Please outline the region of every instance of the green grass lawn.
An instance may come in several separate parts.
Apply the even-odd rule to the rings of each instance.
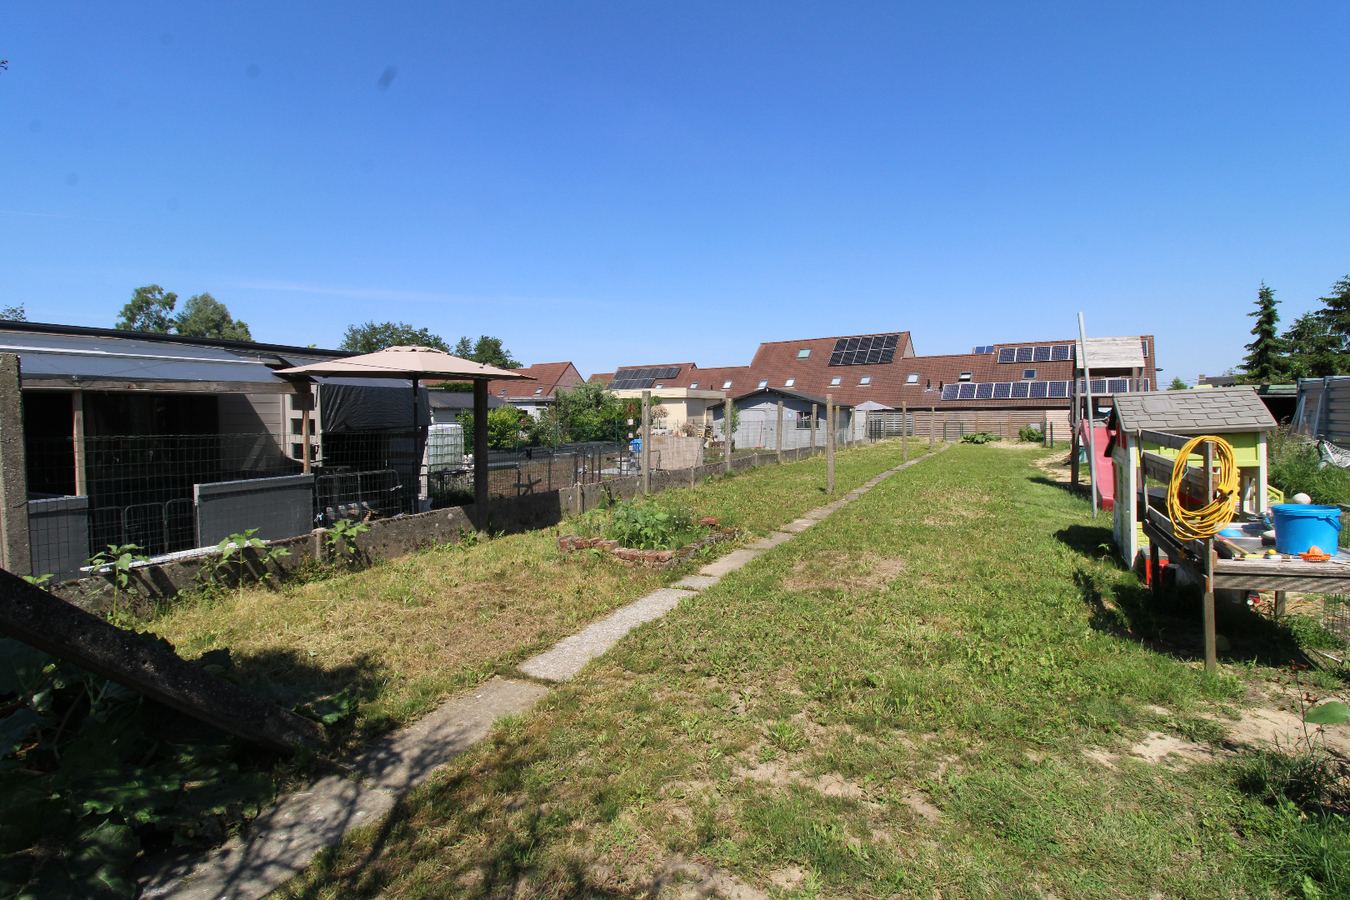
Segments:
[[[1137,580],[1109,558],[1110,519],[1092,520],[1088,506],[1028,465],[1043,450],[958,446],[894,477],[810,530],[638,631],[568,684],[555,687],[534,714],[503,722],[488,740],[406,798],[383,826],[363,830],[281,891],[285,897],[646,897],[655,883],[701,876],[721,878],[721,895],[816,897],[1342,897],[1350,895],[1350,838],[1342,795],[1296,756],[1237,752],[1223,742],[1233,716],[1272,683],[1301,677],[1309,690],[1344,693],[1345,681],[1323,672],[1307,674],[1303,644],[1319,636],[1306,622],[1280,629],[1247,612],[1229,611],[1219,624],[1234,646],[1218,678],[1205,678],[1199,664],[1199,627],[1182,597],[1179,610],[1153,610]],[[701,513],[723,502],[751,527],[797,514],[742,477],[723,483],[745,495],[704,497]],[[1149,735],[1201,744],[1214,757],[1147,762],[1127,752]]]
[[[250,686],[264,686],[269,694],[296,699],[348,690],[358,698],[356,718],[336,730],[329,753],[348,754],[376,735],[423,716],[448,696],[504,671],[610,611],[686,574],[689,569],[664,571],[629,568],[589,554],[561,554],[556,547],[556,532],[574,530],[575,522],[557,528],[505,536],[478,543],[438,547],[359,570],[270,589],[260,586],[188,599],[167,607],[145,627],[167,638],[187,657],[224,646],[231,649],[238,675]],[[654,496],[655,502],[733,521],[752,534],[763,534],[826,501],[824,457],[760,468]],[[900,462],[901,446],[885,441],[837,454],[836,490],[847,491]]]

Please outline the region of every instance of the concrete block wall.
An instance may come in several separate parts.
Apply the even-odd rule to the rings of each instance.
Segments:
[[[374,521],[367,531],[355,539],[357,561],[364,563],[403,556],[427,547],[457,542],[481,529],[508,534],[547,528],[606,503],[634,499],[641,491],[641,476],[629,476],[492,502],[481,522],[473,504]],[[130,586],[122,601],[142,610],[200,586],[202,567],[213,564],[216,554],[134,568]],[[110,578],[94,575],[50,586],[51,593],[88,611],[102,615],[111,608],[115,594]],[[324,560],[328,553],[325,529],[316,529],[310,534],[269,542],[269,548],[286,548],[291,555],[272,560],[267,566],[279,576],[296,570],[311,560]],[[691,486],[725,471],[723,462],[678,470],[652,470],[650,481],[652,493]],[[759,453],[732,459],[734,472],[777,462],[776,453]],[[782,452],[784,463],[810,457],[809,448]],[[256,578],[262,565],[254,559],[249,577]],[[226,582],[232,583],[233,574],[225,574]],[[861,444],[854,441],[839,448]]]

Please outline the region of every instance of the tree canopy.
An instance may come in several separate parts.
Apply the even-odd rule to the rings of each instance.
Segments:
[[[160,285],[152,284],[135,289],[131,299],[123,308],[115,325],[118,330],[166,334],[173,333],[187,336],[251,342],[253,338],[246,323],[233,318],[226,306],[207,292],[189,297],[181,310],[174,314],[178,298],[176,293],[165,291]]]
[[[1174,377],[1167,390],[1171,391],[1176,390],[1183,390],[1188,389],[1186,385],[1179,377]]]
[[[442,338],[425,328],[417,328],[408,323],[387,321],[379,324],[370,321],[363,324],[348,326],[339,349],[356,353],[373,353],[396,346],[426,346],[450,352],[450,348]]]
[[[474,343],[466,336],[461,337],[450,352],[457,357],[505,369],[521,368],[522,364],[514,359],[504,345],[500,338],[483,335]]]
[[[19,321],[27,321],[24,303],[20,303],[16,305],[10,305],[0,308],[0,320]]]
[[[1244,370],[1248,379],[1260,383],[1269,383],[1279,381],[1284,373],[1283,343],[1278,334],[1279,315],[1276,307],[1278,303],[1271,288],[1262,282],[1255,305],[1256,310],[1248,314],[1257,320],[1251,332],[1255,340],[1244,348],[1249,351],[1244,363]]]

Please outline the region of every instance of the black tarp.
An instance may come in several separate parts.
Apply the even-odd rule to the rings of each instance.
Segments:
[[[324,434],[383,431],[410,431],[413,427],[411,380],[390,379],[376,387],[371,384],[372,379],[351,379],[331,378],[322,380],[319,387],[320,415]],[[427,388],[419,386],[418,397],[417,427],[424,434],[430,419],[430,407]]]

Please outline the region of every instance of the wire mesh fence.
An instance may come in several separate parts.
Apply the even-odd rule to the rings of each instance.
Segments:
[[[35,573],[67,579],[90,569],[90,559],[108,546],[134,545],[149,558],[189,553],[251,528],[264,540],[295,536],[340,520],[385,518],[474,502],[473,458],[464,455],[462,442],[437,445],[437,435],[408,430],[325,434],[318,443],[310,473],[272,434],[88,436],[77,446],[72,437],[26,440],[30,546]],[[489,498],[516,497],[638,472],[638,454],[627,442],[596,441],[489,452]]]
[[[1322,627],[1328,632],[1338,637],[1343,641],[1350,644],[1350,599],[1342,595],[1323,595],[1323,606]]]

